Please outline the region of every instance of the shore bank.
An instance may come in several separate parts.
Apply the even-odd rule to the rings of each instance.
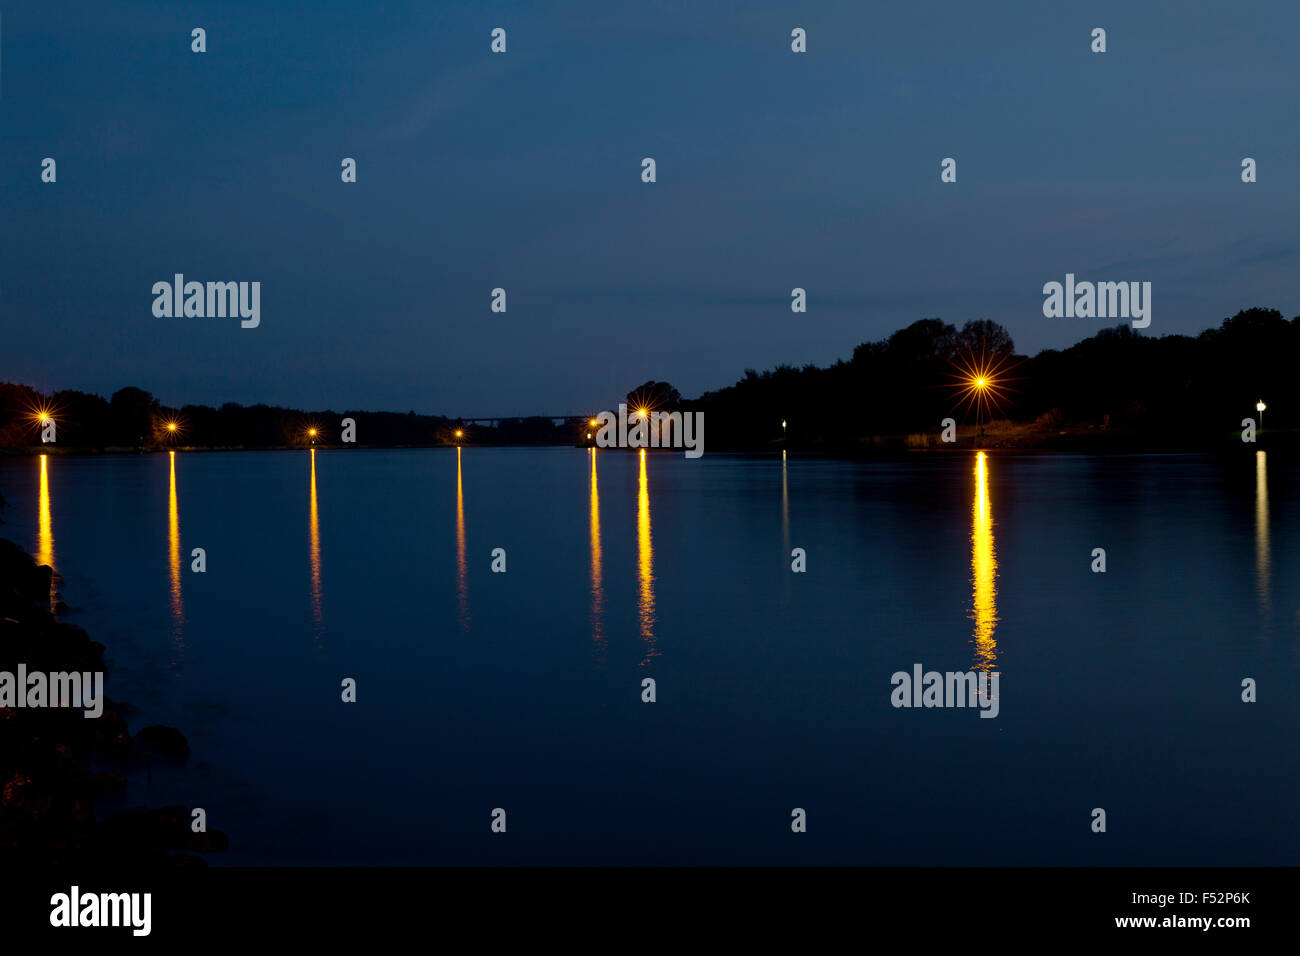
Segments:
[[[95,814],[96,798],[129,791],[132,779],[155,761],[184,761],[189,745],[179,730],[159,725],[131,733],[125,719],[134,712],[130,705],[103,697],[101,716],[88,719],[78,707],[38,706],[0,706],[0,846],[9,859],[36,866],[99,864],[152,866],[206,866],[206,860],[194,854],[226,850],[228,839],[220,831],[192,832],[190,807],[134,808],[98,821]],[[92,640],[84,629],[60,620],[50,606],[54,574],[11,541],[0,538],[0,671],[18,675],[20,664],[27,674],[105,673],[104,646]]]

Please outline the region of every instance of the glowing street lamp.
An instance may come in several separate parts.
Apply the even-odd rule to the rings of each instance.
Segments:
[[[1265,403],[1261,400],[1256,403],[1256,409],[1259,414],[1259,429],[1262,433],[1262,423],[1263,413],[1266,408]]]
[[[32,413],[32,417],[41,433],[41,439],[43,444],[45,441],[45,430],[55,425],[56,421],[53,410],[48,407],[39,407]]]
[[[1010,356],[989,356],[982,353],[956,359],[951,363],[955,370],[950,387],[957,391],[959,400],[964,403],[963,413],[968,413],[973,404],[977,413],[977,441],[984,439],[984,421],[986,409],[991,413],[994,408],[998,408],[1009,380],[1003,373]]]
[[[982,442],[984,435],[982,415],[984,401],[990,384],[988,379],[982,376],[978,376],[973,383],[977,398],[977,413],[978,435]]]
[[[457,429],[454,434],[455,438],[459,440],[463,437],[463,430]]]

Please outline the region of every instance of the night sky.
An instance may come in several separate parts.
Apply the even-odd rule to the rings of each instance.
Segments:
[[[456,415],[579,414],[610,407],[645,379],[668,380],[688,396],[734,382],[747,367],[830,362],[921,317],[992,318],[1010,329],[1021,352],[1068,345],[1116,321],[1044,318],[1042,285],[1073,272],[1081,279],[1153,282],[1153,334],[1195,333],[1250,305],[1299,313],[1296,5],[1221,2],[1048,4],[828,3],[384,3],[53,3],[0,6],[0,380],[108,394],[126,384],[147,388],[168,404],[231,401]],[[236,319],[154,318],[152,284],[179,272],[194,280],[262,282],[261,327],[245,331]],[[790,312],[790,290],[808,289],[808,314]],[[808,30],[808,54],[790,52],[790,30]],[[357,158],[358,183],[340,182],[342,157]],[[1090,30],[1107,29],[1108,53],[1090,53]],[[939,182],[941,159],[957,159],[957,184]],[[490,31],[508,30],[508,53],[490,53]],[[39,181],[43,157],[57,159],[58,183]],[[1258,183],[1240,182],[1244,156],[1258,160]],[[509,312],[490,312],[490,291],[507,289]],[[207,29],[207,53],[191,53],[190,29]],[[641,159],[657,160],[658,183],[641,183]]]

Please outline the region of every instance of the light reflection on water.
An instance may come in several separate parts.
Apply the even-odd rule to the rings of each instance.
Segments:
[[[998,567],[995,549],[993,531],[994,521],[988,486],[988,456],[982,451],[976,454],[974,500],[972,505],[971,558],[972,603],[970,616],[974,623],[975,669],[991,672],[997,659],[997,645],[993,635],[998,621],[996,576]]]

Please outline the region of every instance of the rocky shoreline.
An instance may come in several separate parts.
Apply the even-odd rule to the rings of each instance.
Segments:
[[[220,831],[191,832],[191,809],[179,806],[134,809],[97,821],[95,798],[129,791],[132,776],[155,761],[184,761],[189,746],[179,730],[158,725],[130,733],[126,718],[135,711],[129,704],[104,697],[102,715],[88,720],[78,707],[0,706],[0,847],[8,859],[36,865],[97,864],[157,866],[206,866],[206,860],[194,854],[226,850],[229,841]],[[84,629],[60,620],[49,608],[53,573],[11,541],[0,538],[0,672],[17,673],[20,664],[30,672],[105,672],[104,646],[92,640]]]

